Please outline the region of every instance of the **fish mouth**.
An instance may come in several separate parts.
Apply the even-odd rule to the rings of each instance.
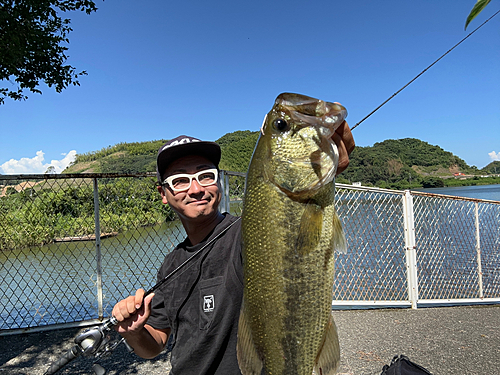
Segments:
[[[288,125],[285,131],[267,126],[263,128],[263,132],[275,132],[271,136],[273,142],[270,158],[273,164],[273,176],[269,176],[280,190],[293,199],[307,199],[313,195],[322,187],[334,181],[338,163],[338,149],[332,138],[335,131],[343,122],[347,114],[346,109],[338,103],[331,103],[298,94],[284,93],[279,95],[272,110],[266,117],[265,123],[273,125],[279,120],[282,126],[284,120]]]
[[[280,109],[289,115],[291,120],[298,126],[314,126],[323,137],[329,138],[333,135],[335,131],[342,123],[347,116],[347,110],[339,103],[333,102],[328,102],[300,94],[288,93],[282,93],[277,98],[275,102],[275,107]]]
[[[296,127],[300,127],[312,126],[316,127],[323,137],[330,138],[341,124],[347,116],[347,110],[340,103],[334,102],[327,102],[300,94],[288,93],[282,93],[276,98],[274,106],[270,113],[266,114],[261,129],[261,135],[265,135],[265,130],[270,114],[273,119],[281,117],[286,118],[293,122]]]

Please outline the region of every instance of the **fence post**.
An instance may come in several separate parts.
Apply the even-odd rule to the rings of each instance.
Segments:
[[[220,169],[219,176],[220,183],[221,189],[221,201],[219,205],[219,211],[224,212],[225,210],[226,205],[225,200],[226,202],[225,189],[225,171],[221,170]]]
[[[413,204],[413,198],[409,190],[405,190],[405,193],[403,197],[403,205],[404,225],[405,237],[406,257],[407,279],[408,297],[413,309],[417,309],[418,295],[418,285],[417,264],[416,255],[415,232]]]
[[[222,197],[220,205],[220,211],[223,212],[230,212],[230,203],[229,180],[229,176],[225,171],[221,170],[220,173],[220,181],[222,193]]]
[[[482,298],[484,297],[483,292],[483,286],[481,256],[480,238],[479,221],[479,215],[478,202],[475,202],[475,221],[476,237],[476,241],[477,263],[478,276],[479,292],[479,297]]]
[[[99,208],[98,183],[97,178],[93,178],[94,209],[95,231],[96,253],[97,290],[98,313],[98,317],[101,321],[103,318],[103,302],[102,279],[101,256],[101,242],[100,231]]]

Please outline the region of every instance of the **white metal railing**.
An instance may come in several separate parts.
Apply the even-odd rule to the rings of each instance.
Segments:
[[[343,221],[349,247],[347,257],[339,254],[337,258],[337,278],[335,284],[333,308],[341,308],[403,306],[415,308],[420,306],[483,303],[500,303],[500,202],[408,191],[399,191],[338,184],[337,194],[338,212]],[[369,202],[364,209],[362,204],[352,202]],[[364,293],[352,293],[360,289]],[[353,215],[359,219],[350,220]],[[393,219],[390,213],[396,213]],[[400,217],[402,225],[397,222]]]

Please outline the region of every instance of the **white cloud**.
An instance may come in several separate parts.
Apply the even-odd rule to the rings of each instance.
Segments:
[[[32,158],[22,158],[19,160],[12,159],[0,165],[0,171],[5,174],[38,174],[45,173],[50,166],[54,167],[56,173],[60,173],[71,163],[76,159],[76,151],[72,150],[67,153],[61,154],[65,157],[60,160],[53,160],[49,163],[44,163],[44,152],[41,150],[36,152],[36,156]]]
[[[487,154],[489,155],[491,160],[494,161],[500,161],[500,152],[498,153],[497,153],[494,151],[491,152]]]

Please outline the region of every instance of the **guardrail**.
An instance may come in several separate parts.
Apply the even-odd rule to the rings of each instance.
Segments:
[[[141,287],[148,289],[156,280],[156,272],[164,257],[185,235],[183,228],[168,207],[163,205],[156,189],[155,174],[22,175],[0,176],[0,317],[0,335],[36,330],[93,324],[109,316],[115,303]],[[345,230],[348,246],[348,254],[336,254],[336,278],[334,289],[333,308],[354,308],[376,306],[420,307],[431,304],[500,303],[500,202],[337,184],[337,208]],[[224,194],[221,210],[241,215],[245,174],[222,171],[221,178]]]

